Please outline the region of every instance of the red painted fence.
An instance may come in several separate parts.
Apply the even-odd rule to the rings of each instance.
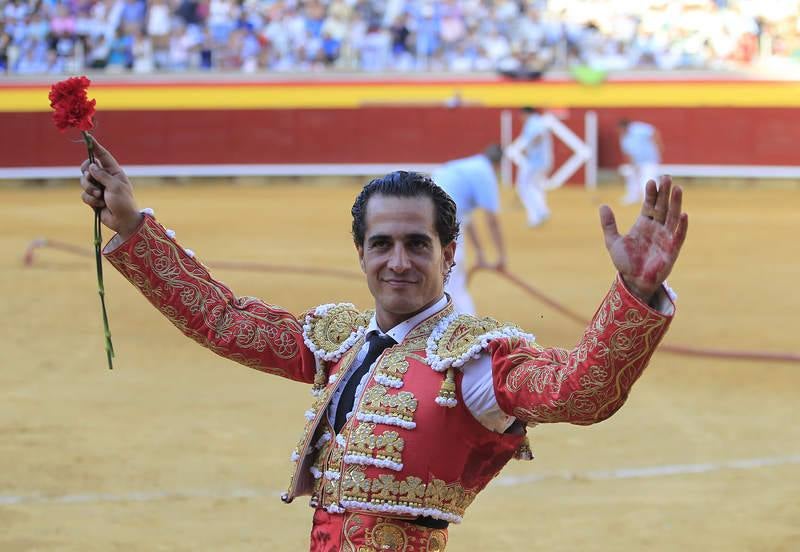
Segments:
[[[109,111],[101,114],[96,135],[117,153],[123,164],[152,165],[171,164],[368,163],[389,163],[398,162],[435,163],[480,151],[486,144],[499,141],[499,108],[372,107],[356,109],[304,109],[205,111]],[[800,165],[800,108],[604,108],[595,110],[599,117],[599,166],[612,167],[619,163],[615,121],[622,116],[652,123],[660,130],[665,142],[665,163],[678,164]],[[80,161],[85,153],[77,136],[55,132],[48,112],[24,113],[0,113],[3,143],[0,153],[0,167],[43,167],[73,165]],[[584,109],[572,109],[565,123],[582,137]],[[556,157],[566,157],[567,149],[559,143]],[[514,132],[519,130],[519,116],[515,113]]]

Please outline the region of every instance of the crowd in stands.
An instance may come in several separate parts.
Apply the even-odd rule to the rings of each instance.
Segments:
[[[307,72],[312,71],[415,72],[419,71],[460,72],[516,71],[533,74],[580,65],[607,71],[646,69],[717,69],[746,65],[765,56],[800,57],[798,2],[781,0],[204,0],[2,0],[0,18],[0,70],[8,74],[64,74],[95,70],[142,73],[177,71]]]

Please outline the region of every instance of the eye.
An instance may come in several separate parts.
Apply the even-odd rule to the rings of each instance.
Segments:
[[[427,249],[428,245],[428,242],[420,239],[421,240],[412,240],[410,243],[410,247],[415,250],[423,250]]]
[[[371,242],[370,243],[370,248],[373,249],[384,249],[389,246],[389,241],[384,239],[378,239]]]

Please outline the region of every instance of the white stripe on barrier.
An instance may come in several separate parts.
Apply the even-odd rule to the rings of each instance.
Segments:
[[[126,173],[132,177],[214,177],[261,176],[373,176],[382,175],[397,170],[405,170],[431,173],[441,164],[411,163],[379,163],[375,164],[293,164],[167,165],[125,165]],[[800,178],[800,166],[720,165],[697,165],[668,164],[659,166],[659,172],[677,177],[708,178]],[[0,168],[0,180],[67,179],[78,179],[80,175],[78,166],[60,166],[56,167],[10,167]]]
[[[569,472],[516,476],[500,476],[493,481],[491,486],[508,487],[534,483],[545,480],[588,481],[614,480],[658,477],[707,473],[730,469],[754,469],[785,465],[800,464],[800,454],[786,456],[757,458],[693,464],[679,464],[582,472]],[[208,498],[216,500],[251,498],[280,497],[281,493],[254,488],[238,488],[240,489],[219,490],[203,489],[180,491],[138,491],[123,493],[80,493],[60,495],[49,495],[42,493],[34,493],[23,495],[0,495],[0,506],[12,506],[30,504],[70,504],[108,502],[145,502],[180,499]]]

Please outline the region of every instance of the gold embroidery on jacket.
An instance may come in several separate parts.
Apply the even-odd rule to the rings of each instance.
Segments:
[[[448,325],[438,342],[436,353],[440,358],[459,358],[465,354],[478,343],[477,338],[489,332],[499,329],[503,326],[500,322],[490,317],[480,318],[468,315],[461,315]]]
[[[376,384],[369,388],[365,393],[359,409],[360,413],[398,418],[407,421],[412,421],[418,402],[412,392],[402,391],[395,394],[389,394],[388,390],[385,386]]]
[[[341,501],[355,501],[392,506],[408,506],[416,508],[430,508],[461,517],[478,493],[466,490],[457,482],[448,484],[439,479],[434,478],[426,484],[420,477],[410,476],[402,480],[391,474],[380,474],[374,478],[367,477],[365,469],[359,466],[348,466],[342,476]]]
[[[309,476],[299,471],[302,466],[303,454],[309,451],[312,441],[310,433],[317,426],[315,439],[319,439],[324,432],[323,427],[331,432],[331,439],[330,443],[335,442],[332,429],[327,422],[317,424],[317,420],[324,416],[332,395],[336,388],[335,383],[327,385],[323,391],[315,400],[311,407],[314,417],[306,420],[301,438],[293,452],[301,459],[297,463],[290,479],[289,488],[291,490],[299,478]],[[327,454],[338,455],[338,461],[341,462],[342,449],[336,446],[332,448],[326,448],[324,453],[320,451],[311,451],[311,454],[316,454],[313,464],[321,470],[325,467],[324,459]],[[341,369],[346,371],[354,360],[358,351],[364,343],[363,337],[345,355],[339,365]],[[320,492],[320,486],[315,483],[314,492]]]
[[[592,423],[604,418],[621,406],[627,390],[640,373],[648,356],[666,328],[666,319],[654,316],[643,316],[640,310],[631,307],[621,314],[623,302],[618,290],[612,288],[578,345],[571,351],[558,348],[543,349],[536,344],[518,349],[508,357],[516,366],[506,375],[506,385],[511,392],[518,392],[524,388],[532,394],[557,395],[563,385],[576,371],[581,364],[591,363],[576,389],[563,399],[546,401],[528,408],[519,406],[514,409],[514,416],[529,423],[550,423],[568,420],[574,423]],[[599,341],[601,335],[613,330],[606,346]],[[612,380],[615,364],[621,364]]]
[[[376,368],[376,376],[381,375],[387,377],[396,382],[402,382],[402,378],[408,372],[409,364],[406,358],[409,351],[402,343],[399,349],[397,345],[387,354],[384,357]]]
[[[389,430],[375,435],[376,424],[363,422],[361,423],[352,430],[350,445],[347,452],[351,454],[359,455],[373,458],[388,460],[398,463],[402,463],[402,457],[401,453],[404,447],[404,441],[399,435],[397,431]]]
[[[235,297],[221,284],[213,280],[201,264],[184,256],[177,244],[159,231],[151,223],[141,226],[143,239],[132,248],[131,254],[142,262],[133,262],[128,252],[110,259],[130,282],[161,310],[168,319],[184,333],[199,343],[217,352],[222,351],[222,346],[213,344],[215,340],[232,343],[241,348],[263,352],[268,349],[280,359],[291,359],[300,353],[302,329],[296,318],[283,310],[250,297]],[[188,313],[201,317],[206,330],[199,331],[189,328],[187,317],[178,315],[177,310],[159,305],[169,296],[176,293]],[[144,264],[162,281],[152,284],[137,264]],[[256,359],[247,364],[271,373],[286,374],[280,369],[261,365]],[[212,340],[204,331],[213,332]]]
[[[311,328],[307,335],[316,346],[322,350],[328,352],[337,350],[359,327],[367,327],[375,311],[360,311],[350,305],[340,304],[330,308],[325,314],[319,317],[312,316],[310,323]]]
[[[368,516],[358,513],[344,513],[343,531],[344,541],[341,548],[342,552],[444,552],[448,539],[446,531],[439,529],[432,529],[415,525],[395,518],[379,516]],[[369,527],[371,521],[375,525]]]

